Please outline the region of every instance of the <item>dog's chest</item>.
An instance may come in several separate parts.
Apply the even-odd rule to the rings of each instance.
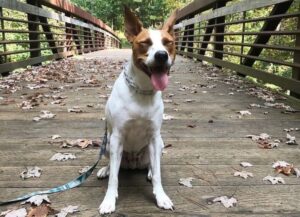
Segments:
[[[127,120],[125,123],[122,130],[123,146],[124,151],[129,152],[135,152],[137,153],[142,150],[145,146],[149,145],[151,138],[153,138],[154,130],[154,123],[150,120],[140,117],[136,118]]]

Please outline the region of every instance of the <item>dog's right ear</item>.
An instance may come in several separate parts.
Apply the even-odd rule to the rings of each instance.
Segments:
[[[128,41],[132,43],[137,35],[142,31],[143,27],[141,22],[137,16],[126,6],[124,6],[125,18],[125,35]]]

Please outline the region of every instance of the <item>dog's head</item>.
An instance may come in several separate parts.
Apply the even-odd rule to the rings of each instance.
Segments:
[[[176,52],[175,49],[175,39],[174,35],[173,26],[175,24],[177,11],[178,10],[174,11],[164,24],[161,29],[156,30],[148,29],[143,28],[143,26],[141,22],[133,12],[129,8],[125,7],[125,34],[128,40],[132,44],[133,54],[133,60],[135,65],[146,74],[148,75],[151,80],[152,86],[157,90],[164,90],[168,84],[168,77],[170,68],[174,61]]]

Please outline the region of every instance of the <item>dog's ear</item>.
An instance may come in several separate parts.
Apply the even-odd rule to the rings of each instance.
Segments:
[[[179,10],[177,9],[175,10],[174,10],[170,16],[163,25],[162,30],[164,30],[168,32],[169,34],[174,35],[174,32],[173,27],[176,21],[177,14]]]
[[[124,6],[125,18],[125,35],[128,41],[132,43],[137,35],[142,31],[143,27],[141,22],[137,16],[126,6]]]

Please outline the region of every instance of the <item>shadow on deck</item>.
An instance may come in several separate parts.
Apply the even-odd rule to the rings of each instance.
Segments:
[[[300,216],[300,179],[293,175],[287,176],[277,175],[284,178],[286,184],[272,185],[262,180],[267,175],[276,175],[271,164],[278,160],[284,160],[300,168],[300,153],[299,146],[286,144],[287,129],[300,127],[300,113],[292,113],[292,109],[300,109],[292,102],[235,76],[228,76],[218,69],[178,56],[175,65],[171,71],[170,86],[164,94],[165,112],[173,120],[165,120],[162,129],[163,138],[167,147],[163,156],[162,177],[165,188],[177,208],[174,212],[160,210],[156,207],[150,183],[146,182],[146,171],[121,171],[119,198],[115,216],[252,216]],[[104,125],[104,108],[107,96],[126,59],[130,56],[130,50],[107,50],[88,54],[84,56],[61,60],[42,67],[33,68],[0,80],[0,118],[1,122],[0,137],[0,201],[7,200],[38,189],[45,189],[62,184],[77,176],[80,169],[94,163],[98,154],[98,148],[89,146],[83,149],[76,147],[65,149],[60,147],[65,140],[85,139],[96,140],[103,135]],[[67,205],[78,205],[81,211],[76,216],[98,216],[97,209],[104,196],[108,180],[97,180],[95,172],[81,187],[65,192],[49,196],[53,208],[59,210]],[[258,135],[265,132],[271,136],[270,142],[279,139],[279,147],[272,149],[262,149],[256,142],[244,137],[249,134]],[[238,201],[236,207],[227,209],[218,203],[209,205],[207,199],[223,195],[234,196]],[[38,166],[43,170],[40,178],[20,179],[20,173],[28,166]],[[66,152],[75,154],[77,159],[61,162],[48,160],[57,152]],[[35,122],[33,118],[39,116],[41,110],[47,110],[56,115],[53,119],[45,119]],[[178,185],[179,178],[194,177],[192,189]],[[243,170],[253,173],[253,178],[244,179],[233,176],[234,172]],[[241,168],[240,163],[245,161],[255,165],[249,168]],[[300,137],[300,130],[288,132],[293,136]],[[16,203],[6,207],[1,207],[1,211],[20,205]],[[252,113],[243,115],[237,113],[246,110]],[[52,139],[51,137],[58,134],[62,138]],[[67,112],[72,108],[79,112]]]

